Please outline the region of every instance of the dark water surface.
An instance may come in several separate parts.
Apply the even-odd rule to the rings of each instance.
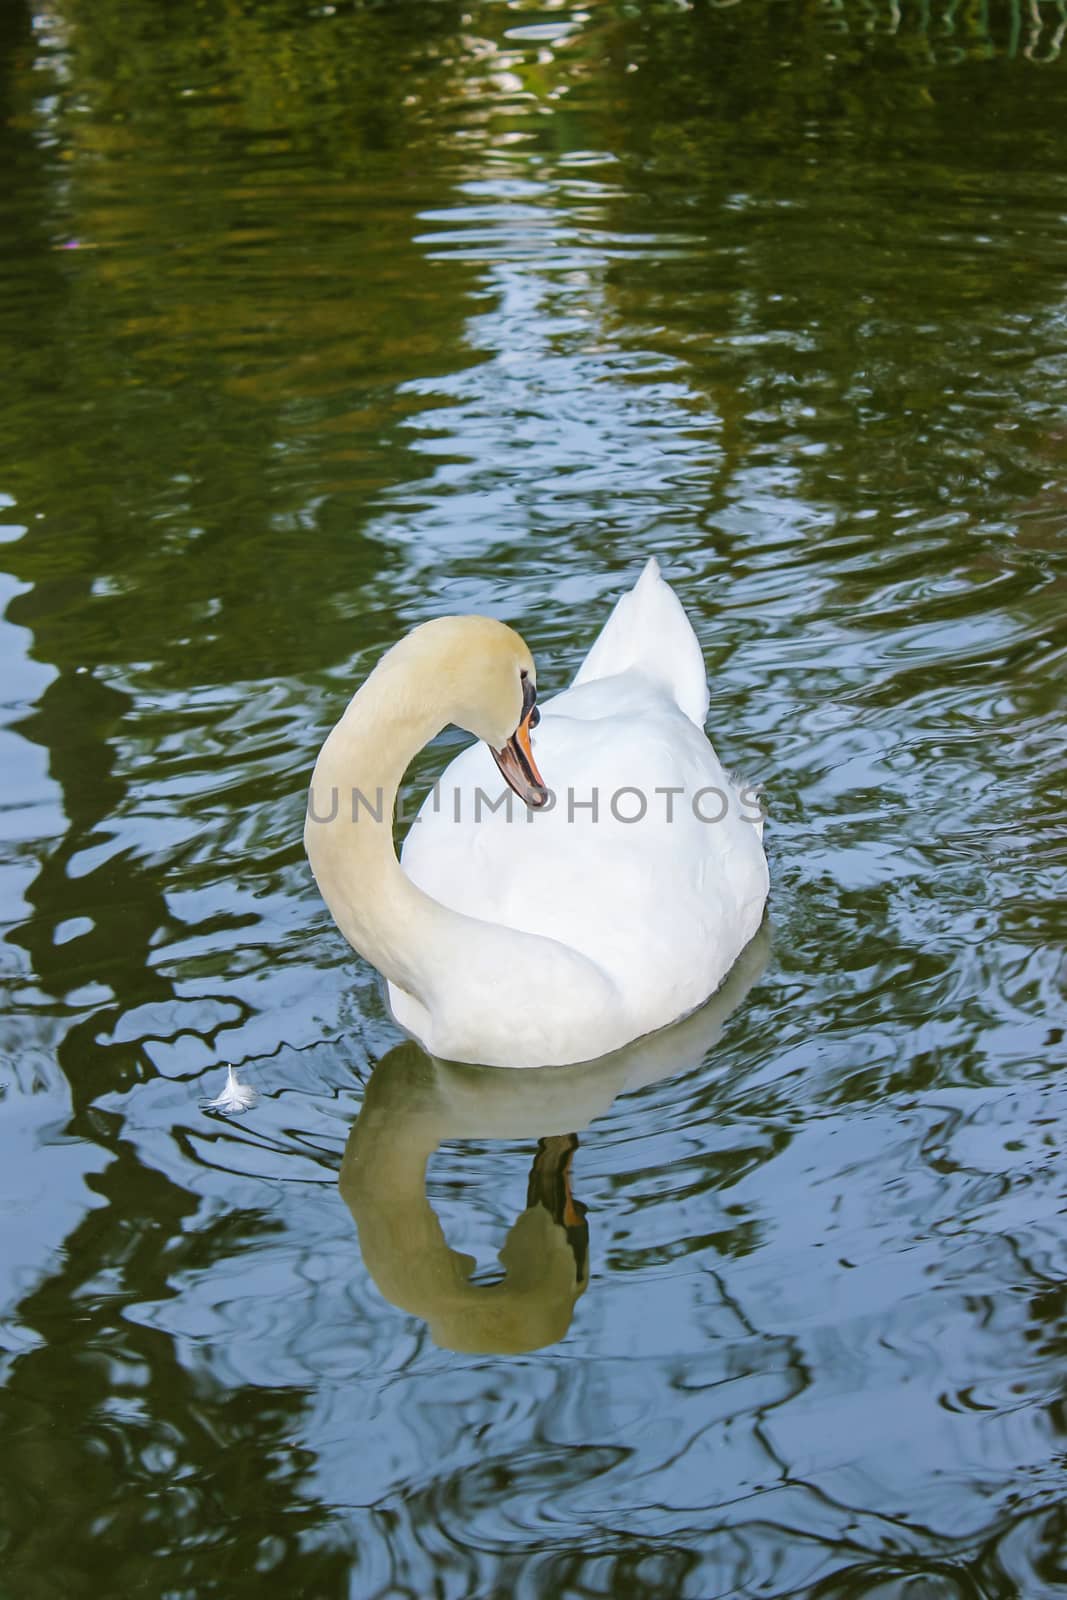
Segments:
[[[4,999],[0,1064],[1,1593],[7,1597],[440,1597],[1050,1597],[1067,1593],[1067,1220],[1063,735],[1067,631],[1067,58],[1062,2],[616,0],[308,5],[307,0],[11,0],[0,12],[0,456]],[[566,682],[610,604],[654,550],[693,616],[712,670],[712,729],[724,759],[767,786],[772,928],[712,1010],[662,1052],[555,1078],[437,1068],[398,1035],[371,972],[348,954],[315,893],[299,844],[306,779],[320,739],[378,650],[441,610],[486,609],[522,627],[547,688]],[[244,1118],[208,1109],[228,1061],[262,1097]]]

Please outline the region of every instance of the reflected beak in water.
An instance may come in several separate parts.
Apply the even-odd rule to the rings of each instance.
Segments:
[[[509,785],[530,808],[539,809],[547,803],[548,791],[535,762],[530,739],[530,730],[540,721],[535,702],[535,690],[527,679],[524,685],[524,704],[522,717],[516,730],[502,750],[492,750],[493,756],[502,774]]]

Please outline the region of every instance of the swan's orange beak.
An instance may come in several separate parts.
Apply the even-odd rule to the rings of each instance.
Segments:
[[[502,750],[492,750],[493,756],[502,774],[509,785],[530,808],[539,809],[547,803],[548,791],[535,762],[530,739],[530,729],[540,718],[532,699],[518,727]]]

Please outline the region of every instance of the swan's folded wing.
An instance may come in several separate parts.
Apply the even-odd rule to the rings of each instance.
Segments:
[[[453,761],[439,782],[437,810],[429,799],[403,846],[403,868],[421,888],[452,908],[490,923],[548,936],[594,961],[637,1006],[667,1010],[650,1027],[675,1017],[710,994],[758,925],[766,892],[766,866],[757,834],[707,740],[661,692],[650,693],[635,673],[568,691],[549,706],[534,739],[537,760],[556,797],[551,811],[531,813],[514,795],[509,800],[485,746],[472,746]],[[615,716],[568,716],[556,707],[586,712],[609,693]],[[620,697],[629,714],[618,716]]]
[[[706,669],[701,647],[682,604],[661,575],[657,561],[651,557],[634,588],[622,595],[574,679],[575,686],[637,670],[659,685],[694,724],[703,729],[709,703]]]

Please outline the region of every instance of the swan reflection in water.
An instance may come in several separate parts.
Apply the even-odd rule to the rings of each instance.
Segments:
[[[366,1084],[364,1103],[347,1142],[338,1183],[355,1220],[364,1262],[382,1295],[394,1305],[424,1320],[439,1347],[465,1353],[524,1353],[554,1343],[566,1335],[576,1303],[589,1279],[589,1234],[584,1207],[572,1194],[572,1164],[579,1131],[607,1110],[618,1095],[699,1065],[718,1039],[725,1022],[764,972],[771,940],[766,922],[739,958],[724,985],[701,1009],[676,1024],[591,1063],[521,1070],[464,1065],[436,1060],[410,1040],[387,1053]],[[451,1249],[426,1193],[427,1164],[446,1139],[537,1139],[528,1185],[527,1206],[511,1226],[499,1255],[504,1277],[491,1285],[471,1282],[475,1258]]]

